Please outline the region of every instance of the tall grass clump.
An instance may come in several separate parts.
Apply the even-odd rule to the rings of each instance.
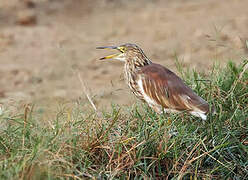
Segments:
[[[235,65],[232,61],[224,68],[215,65],[210,74],[179,70],[186,83],[216,108],[216,114],[211,116],[205,121],[184,113],[158,115],[147,106],[139,103],[129,107],[120,107],[114,104],[111,111],[95,113],[86,102],[78,101],[74,102],[58,101],[48,108],[41,106],[37,103],[11,106],[6,106],[0,116],[0,179],[153,179],[157,178],[164,179],[248,179],[248,64],[245,60],[241,65]]]

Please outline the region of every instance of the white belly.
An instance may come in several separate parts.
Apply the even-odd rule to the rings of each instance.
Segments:
[[[143,87],[143,83],[141,79],[138,80],[138,85],[141,93],[144,98],[145,101],[150,105],[150,104],[155,105],[159,105],[157,103],[146,94]]]

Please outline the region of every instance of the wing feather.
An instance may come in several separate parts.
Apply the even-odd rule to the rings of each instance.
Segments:
[[[181,111],[195,111],[203,113],[209,113],[209,106],[207,102],[203,99],[194,93],[192,89],[187,86],[178,76],[171,71],[164,67],[158,64],[152,63],[152,64],[142,67],[139,72],[140,73],[144,91],[150,98],[154,100],[165,108],[173,109]]]

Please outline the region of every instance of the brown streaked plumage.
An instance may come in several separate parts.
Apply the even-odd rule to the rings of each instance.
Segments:
[[[158,113],[167,112],[188,112],[195,116],[200,117],[205,120],[207,116],[206,115],[210,112],[209,105],[205,100],[200,97],[190,88],[175,74],[171,71],[161,65],[153,63],[147,57],[144,53],[141,48],[134,44],[125,44],[120,46],[112,46],[98,47],[98,49],[117,49],[120,53],[108,56],[101,58],[101,60],[106,59],[116,59],[125,62],[124,71],[126,81],[130,88],[133,93],[140,99],[145,102]]]

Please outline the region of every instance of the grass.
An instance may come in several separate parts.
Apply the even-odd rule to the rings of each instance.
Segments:
[[[216,107],[217,114],[209,117],[207,122],[184,113],[180,114],[158,115],[145,105],[138,103],[125,109],[114,104],[111,112],[101,112],[100,117],[86,102],[78,101],[74,102],[56,101],[56,105],[46,108],[36,104],[25,104],[14,108],[6,107],[0,116],[0,179],[128,179],[152,179],[156,178],[169,179],[248,179],[248,83],[247,60],[240,65],[236,65],[230,61],[224,69],[214,65],[211,73],[207,75],[193,71],[184,71],[177,62],[182,78],[200,95]]]

